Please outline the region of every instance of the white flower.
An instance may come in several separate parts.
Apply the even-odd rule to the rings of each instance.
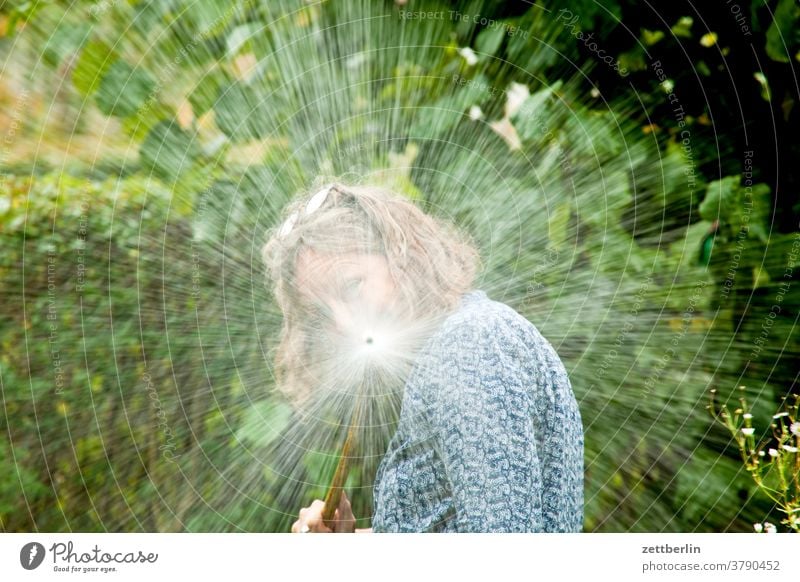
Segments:
[[[360,52],[353,55],[346,61],[346,66],[348,69],[355,70],[362,66],[364,62],[368,61],[368,54],[365,50],[364,52]]]
[[[478,61],[478,57],[470,47],[466,47],[459,49],[459,53],[465,60],[468,66],[474,66]]]
[[[752,414],[750,413],[745,413],[744,415],[743,413],[743,418],[746,419],[752,419]]]
[[[795,422],[790,425],[789,429],[791,433],[797,436],[800,436],[800,422]]]
[[[798,448],[793,446],[787,445],[782,445],[782,448],[790,452],[794,453],[798,451]]]
[[[776,414],[771,418],[776,419],[777,419],[781,417],[788,416],[788,412],[781,412]]]
[[[763,450],[762,450],[758,452],[758,455],[762,457],[766,455],[765,454]]]
[[[778,456],[778,452],[776,449],[772,448],[771,447],[768,451],[768,453],[770,456],[774,458]]]
[[[511,82],[507,90],[507,101],[505,105],[505,115],[509,117],[513,116],[527,99],[531,95],[527,85],[515,82]]]
[[[764,528],[766,533],[777,533],[777,530],[775,525],[770,523],[771,522],[765,522],[764,524]]]
[[[754,428],[742,428],[741,431],[744,435],[749,436],[754,434]]]
[[[755,532],[760,533],[763,531],[763,525],[760,523],[756,523],[754,524],[753,524]]]
[[[470,120],[471,119],[474,121],[481,119],[484,115],[480,107],[476,105],[472,105],[469,111]]]

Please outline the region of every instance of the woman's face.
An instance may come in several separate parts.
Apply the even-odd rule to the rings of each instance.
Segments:
[[[396,304],[396,286],[384,256],[379,254],[335,253],[321,253],[305,247],[298,256],[296,272],[297,291],[307,306],[326,315],[329,319],[328,323],[344,334],[358,331],[359,325],[388,313]]]

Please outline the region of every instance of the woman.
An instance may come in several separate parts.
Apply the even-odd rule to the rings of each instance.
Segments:
[[[322,521],[323,501],[317,500],[300,511],[292,532],[579,532],[583,521],[583,431],[580,413],[566,371],[554,349],[532,324],[506,304],[491,300],[483,290],[472,289],[480,257],[466,237],[455,228],[421,211],[414,203],[383,188],[334,184],[292,205],[284,222],[275,231],[262,251],[285,319],[275,364],[279,385],[300,403],[310,398],[321,374],[309,362],[333,359],[314,347],[320,337],[356,338],[370,345],[376,322],[391,321],[395,329],[427,330],[415,335],[412,364],[403,374],[402,404],[396,429],[375,477],[372,528],[357,531],[348,498],[344,494],[331,522]]]

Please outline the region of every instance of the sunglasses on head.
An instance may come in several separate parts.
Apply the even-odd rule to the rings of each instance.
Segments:
[[[336,191],[340,193],[344,193],[343,188],[339,185],[334,183],[325,187],[313,195],[306,205],[303,211],[303,215],[307,216],[313,213],[323,205],[331,191]],[[281,227],[278,233],[279,238],[285,238],[291,232],[300,216],[302,211],[295,211],[289,216]]]

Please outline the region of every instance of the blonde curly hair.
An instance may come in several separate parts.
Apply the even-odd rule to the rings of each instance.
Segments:
[[[278,388],[292,400],[300,403],[309,395],[318,379],[311,371],[311,362],[320,357],[318,331],[309,320],[309,313],[300,299],[295,280],[298,257],[304,248],[321,253],[381,254],[384,258],[408,317],[429,319],[445,315],[457,307],[462,294],[471,289],[481,263],[479,254],[469,236],[447,222],[425,213],[408,198],[382,186],[370,185],[345,185],[335,181],[324,194],[301,196],[286,207],[283,221],[268,232],[268,240],[261,250],[277,303],[284,315],[274,365]],[[309,201],[314,208],[310,213]]]

